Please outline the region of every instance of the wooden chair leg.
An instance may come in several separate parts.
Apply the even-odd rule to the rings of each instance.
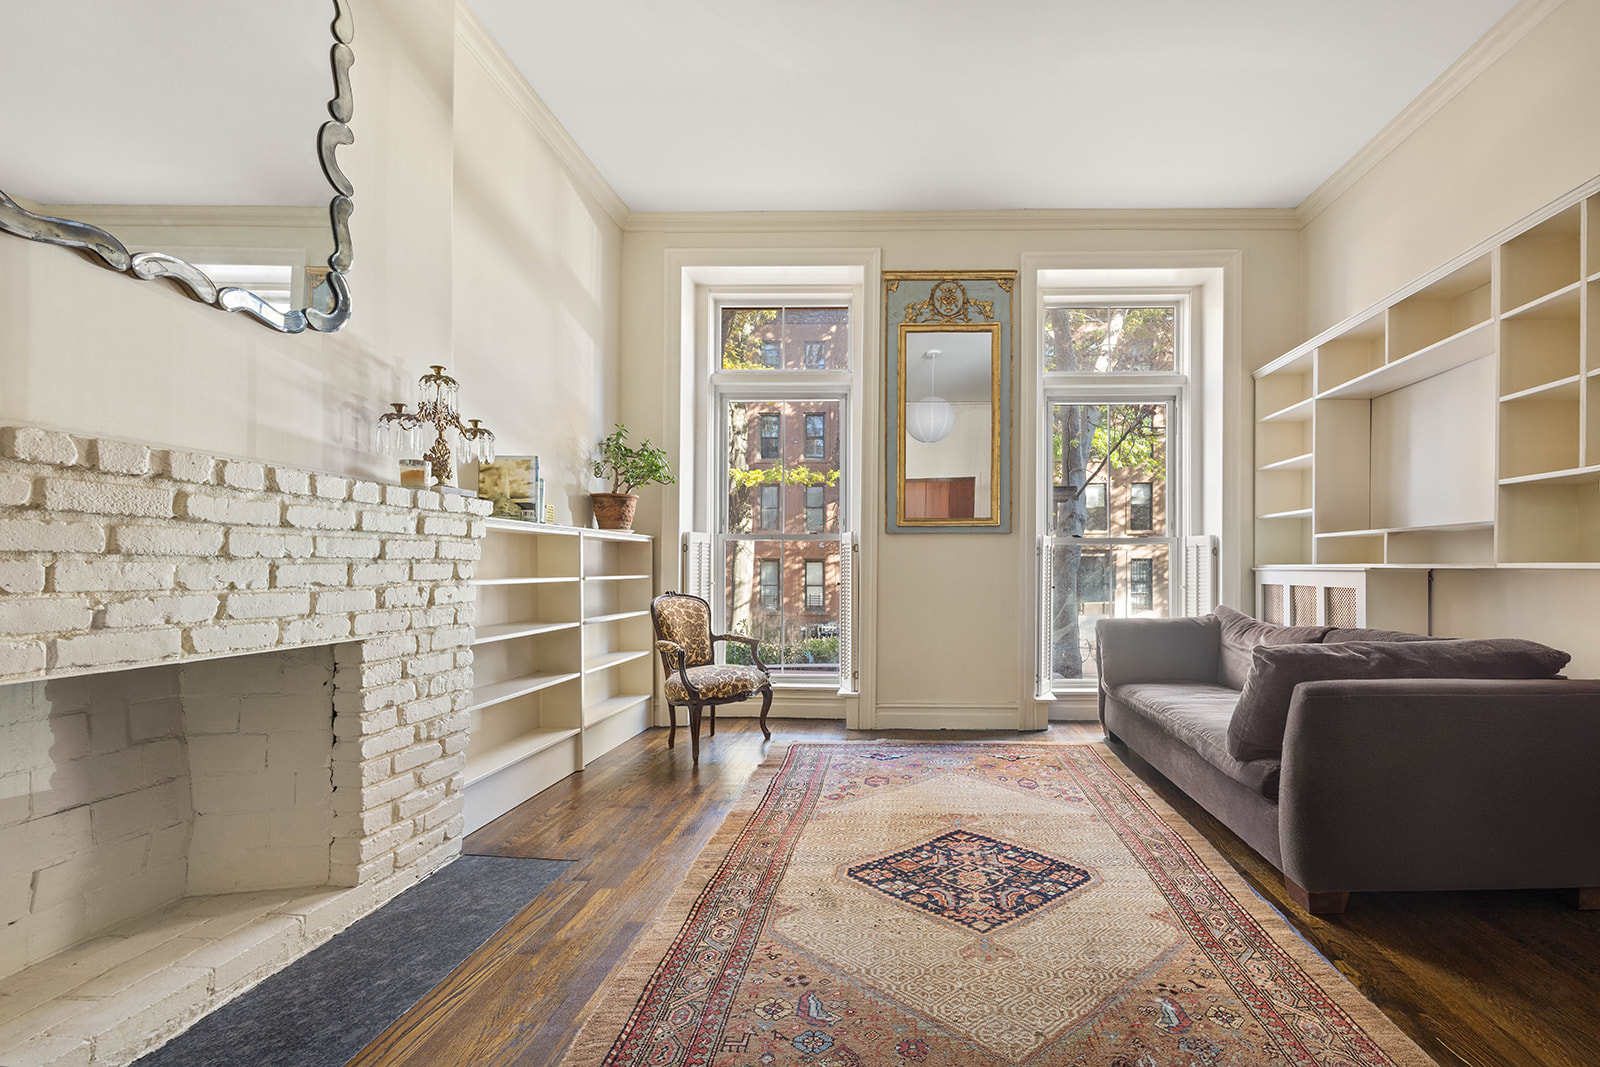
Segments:
[[[689,704],[689,729],[691,737],[691,743],[692,763],[697,765],[699,752],[699,735],[701,720],[701,706],[696,701]]]
[[[1292,901],[1309,914],[1316,915],[1341,914],[1346,910],[1349,893],[1345,891],[1310,892],[1286,876],[1283,880],[1288,895]]]
[[[667,708],[669,715],[669,732],[668,745],[669,749],[673,747],[675,743],[676,721],[676,706],[669,702]]]
[[[763,703],[759,715],[759,724],[765,740],[771,740],[771,733],[767,726],[767,718],[772,699],[772,690],[770,684],[762,688]]]

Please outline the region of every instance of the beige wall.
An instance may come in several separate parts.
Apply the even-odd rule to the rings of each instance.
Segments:
[[[451,5],[447,0],[356,0],[355,145],[341,150],[341,159],[356,188],[352,321],[339,334],[282,336],[254,322],[197,305],[168,283],[137,283],[64,250],[6,237],[0,240],[0,419],[360,474],[387,475],[393,463],[368,451],[370,413],[391,395],[400,394],[423,365],[451,349],[450,265]]]
[[[917,217],[832,215],[776,230],[749,232],[721,223],[719,216],[679,217],[656,224],[647,216],[635,216],[623,242],[620,409],[629,426],[658,440],[668,440],[666,406],[678,404],[678,337],[668,337],[668,250],[879,248],[883,269],[1018,269],[1025,252],[1239,249],[1243,257],[1242,373],[1289,348],[1298,324],[1297,233],[1291,228],[1228,228],[1226,212],[1209,219],[1201,212],[1167,228],[1098,228],[1092,219],[1031,229],[1001,215],[990,230],[917,223]],[[1035,548],[1031,531],[996,534],[884,534],[880,507],[868,500],[863,565],[860,594],[876,602],[876,629],[860,634],[864,694],[883,710],[975,708],[1011,717],[1032,692],[1022,692],[1020,667],[1032,630],[1030,573]],[[869,395],[864,434],[869,494],[881,492],[884,457],[881,394],[885,370],[882,336],[863,337]],[[642,497],[639,527],[661,535],[663,584],[672,586],[678,565],[676,496],[651,488]],[[882,305],[877,279],[868,277],[866,300]],[[1021,402],[1031,384],[1019,375],[1017,401]],[[1014,530],[1019,524],[1019,503],[1013,503]],[[1238,427],[1224,427],[1237,446]]]
[[[496,78],[499,65],[475,36],[458,38],[456,76],[453,290],[454,355],[451,361],[463,383],[463,414],[481,419],[495,431],[500,455],[537,455],[558,522],[590,523],[587,495],[593,481],[584,463],[595,442],[611,430],[622,230],[588,194],[519,105],[525,88]]]
[[[1600,174],[1600,64],[1595,61],[1595,42],[1600,41],[1600,2],[1570,0],[1560,5],[1359,180],[1305,226],[1301,245],[1304,316],[1302,340],[1361,310]],[[1574,653],[1569,674],[1600,677],[1600,628],[1593,625],[1594,605],[1600,602],[1600,572],[1438,571],[1434,588],[1435,632],[1457,636],[1519,636],[1546,642]]]
[[[1595,61],[1595,43],[1600,40],[1600,4],[1593,0],[1566,0],[1304,227],[1302,245],[1303,340],[1359,311],[1600,174],[1600,64]]]

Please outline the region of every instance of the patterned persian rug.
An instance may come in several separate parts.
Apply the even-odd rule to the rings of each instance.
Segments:
[[[795,745],[773,756],[700,858],[661,921],[596,997],[595,1008],[564,1064],[613,1067],[799,1067],[1290,1067],[1418,1067],[1432,1062],[1265,904],[1208,844],[1100,746],[874,742]]]

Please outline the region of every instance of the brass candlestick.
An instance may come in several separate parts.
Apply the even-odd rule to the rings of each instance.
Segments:
[[[437,437],[423,457],[429,463],[434,485],[444,485],[452,481],[453,457],[446,436],[448,430],[455,429],[465,443],[466,458],[483,463],[493,462],[495,435],[477,419],[462,421],[457,410],[458,382],[447,374],[443,366],[433,365],[430,372],[419,379],[419,399],[416,412],[407,412],[403,403],[392,403],[392,409],[378,418],[380,445],[386,453],[402,456],[415,453],[422,447],[422,427],[432,425]]]

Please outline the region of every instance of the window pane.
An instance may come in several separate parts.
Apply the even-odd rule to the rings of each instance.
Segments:
[[[781,308],[722,308],[720,331],[721,369],[766,369],[776,366],[782,335]],[[769,344],[774,361],[770,365],[766,360]]]
[[[783,310],[784,336],[784,369],[833,370],[849,370],[848,329],[848,307],[818,307],[796,308],[790,307]]]
[[[822,460],[826,453],[825,435],[826,419],[825,415],[818,413],[807,413],[804,417],[804,458],[808,460]]]
[[[1129,500],[1130,514],[1129,526],[1131,531],[1150,531],[1153,527],[1153,485],[1149,482],[1135,482],[1130,485],[1130,496]]]
[[[1090,484],[1085,487],[1085,498],[1087,515],[1086,530],[1105,531],[1109,529],[1109,516],[1107,500],[1107,487],[1104,482]]]
[[[848,307],[799,308],[769,307],[724,307],[721,311],[719,338],[720,368],[726,370],[844,370],[849,369]]]
[[[756,488],[759,504],[756,529],[767,531],[776,531],[780,528],[779,505],[779,487],[772,485],[761,485]]]
[[[1093,405],[1057,404],[1052,406],[1052,494],[1051,535],[1061,537],[1076,537],[1098,532],[1116,536],[1138,533],[1166,534],[1167,404],[1125,404]],[[1136,484],[1144,487],[1143,505],[1133,499]]]
[[[787,540],[726,542],[725,580],[728,632],[759,637],[762,660],[772,667],[788,674],[824,674],[837,672],[839,628],[839,541]],[[729,643],[724,654],[729,663],[749,662],[745,648]]]
[[[1086,373],[1167,372],[1175,371],[1175,307],[1055,307],[1045,309],[1045,365],[1047,371]]]
[[[1077,543],[1058,544],[1051,547],[1054,585],[1052,591],[1052,676],[1055,681],[1094,679],[1095,626],[1101,618],[1126,617],[1133,614],[1165,616],[1169,614],[1169,553],[1166,545],[1133,545],[1092,548]]]
[[[803,400],[795,401],[727,401],[728,532],[774,531],[788,534],[837,533],[840,529],[840,431],[842,404],[836,400]]]
[[[777,414],[761,414],[760,419],[760,439],[759,458],[766,460],[780,459],[780,433],[781,419]]]
[[[1149,558],[1134,558],[1130,560],[1129,583],[1129,611],[1149,611],[1153,604],[1153,560]]]

